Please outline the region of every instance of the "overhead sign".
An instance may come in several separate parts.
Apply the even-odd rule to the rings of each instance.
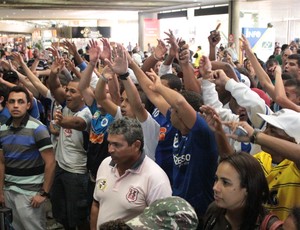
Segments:
[[[72,27],[72,38],[102,38],[100,37],[110,38],[111,36],[111,27]]]
[[[264,61],[268,61],[266,60],[273,54],[275,42],[275,30],[272,28],[242,28],[242,32],[245,36],[249,42],[253,52],[255,52],[260,59]]]

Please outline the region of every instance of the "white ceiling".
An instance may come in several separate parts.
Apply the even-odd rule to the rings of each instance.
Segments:
[[[144,0],[93,0],[95,1],[89,0],[85,1],[79,0],[28,0],[24,1],[20,0],[7,0],[0,3],[0,19],[5,20],[33,20],[37,19],[54,20],[84,19],[103,19],[110,18],[111,12],[120,11],[130,17],[129,11],[142,12],[158,12],[173,9],[182,9],[190,7],[199,7],[205,5],[212,5],[228,3],[228,0],[150,0],[152,1]]]
[[[131,20],[136,20],[138,12],[159,12],[182,9],[193,7],[201,7],[211,5],[228,4],[229,0],[150,0],[152,1],[144,0],[86,0],[87,1],[79,0],[5,0],[0,2],[0,20],[9,20],[30,21],[32,22],[36,20],[52,21],[67,20],[106,20],[121,19],[130,21]],[[299,11],[300,11],[300,0],[270,0],[266,1],[262,0],[240,0],[240,11],[258,12],[262,12],[259,17],[267,17],[271,23],[271,21],[280,21],[292,18],[297,20],[300,19]]]

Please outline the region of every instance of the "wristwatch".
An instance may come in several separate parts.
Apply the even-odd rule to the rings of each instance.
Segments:
[[[260,132],[261,134],[261,131],[256,129],[255,129],[253,133],[250,137],[250,142],[254,144],[256,144],[257,138],[257,136]]]
[[[43,197],[50,198],[50,194],[46,192],[45,191],[44,189],[40,189],[38,193],[39,195]]]
[[[122,80],[127,80],[127,78],[130,74],[131,73],[127,72],[126,73],[119,75],[119,79]]]

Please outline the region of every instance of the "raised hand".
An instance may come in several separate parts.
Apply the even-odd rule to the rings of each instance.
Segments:
[[[181,46],[179,51],[178,56],[179,63],[184,64],[188,64],[190,59],[190,55],[189,46],[188,44],[185,44]]]
[[[110,44],[107,38],[101,38],[101,42],[103,43],[103,49],[100,55],[101,60],[103,60],[107,59],[111,61],[112,57],[112,52]]]
[[[50,71],[51,69],[51,73],[56,74],[58,74],[64,66],[64,59],[62,58],[58,58],[56,59],[55,59],[51,66]]]
[[[156,47],[154,49],[154,57],[159,60],[162,60],[167,51],[167,48],[165,44],[161,39],[157,39],[158,43]]]
[[[120,75],[126,73],[128,69],[128,64],[126,52],[125,48],[121,45],[122,44],[117,43],[117,48],[116,46],[113,50],[114,60],[113,62],[107,59],[105,59],[105,63],[117,74]]]
[[[153,83],[152,85],[149,85],[149,87],[152,91],[157,92],[158,92],[158,89],[161,85],[162,87],[162,84],[160,78],[151,67],[150,71],[147,71],[146,74],[147,74],[149,78]]]
[[[208,36],[208,40],[210,44],[210,46],[211,46],[215,47],[221,40],[220,32],[218,30],[221,24],[219,23],[216,28],[215,30],[211,31],[210,35]]]
[[[105,78],[108,80],[111,80],[114,75],[114,73],[110,67],[106,65],[103,69],[102,71],[102,75],[106,77]]]
[[[52,46],[50,47],[46,50],[50,51],[55,59],[61,57],[61,56],[58,49],[56,47]]]
[[[224,86],[224,88],[228,80],[230,80],[230,79],[223,70],[220,69],[215,71],[212,74],[212,79],[215,83],[215,84],[219,86]]]
[[[14,61],[19,65],[21,65],[24,61],[24,60],[20,53],[16,52],[12,52],[12,54],[11,54],[13,58]]]
[[[224,126],[225,125],[231,129],[231,133],[229,134],[227,134],[227,136],[235,140],[237,140],[241,142],[248,142],[250,141],[250,137],[253,135],[254,131],[254,130],[247,122],[243,121],[241,122],[223,122]],[[247,134],[247,135],[238,136],[235,132],[236,130],[239,126],[246,130]]]
[[[200,60],[199,71],[201,75],[203,78],[204,79],[209,79],[213,76],[211,76],[212,70],[212,66],[211,62],[207,56],[203,55],[202,56]]]
[[[245,36],[245,35],[242,34],[242,38],[241,36],[240,41],[242,42],[241,47],[241,49],[247,52],[247,51],[251,51],[251,47],[249,42]]]
[[[210,106],[206,105],[204,105],[200,107],[201,115],[206,121],[212,131],[217,132],[224,132],[223,129],[222,122],[218,114],[214,108]]]
[[[169,30],[169,34],[168,32],[164,32],[168,37],[164,39],[169,45],[170,43],[169,54],[170,56],[175,57],[176,57],[179,48],[178,41],[174,35],[173,34],[172,30]]]
[[[90,63],[94,65],[96,64],[99,59],[101,52],[101,50],[99,46],[98,45],[97,41],[94,41],[93,39],[89,41],[89,48],[90,46],[89,53]]]
[[[74,62],[69,59],[65,59],[64,62],[65,60],[65,64],[66,68],[70,71],[73,71],[76,67],[74,63]]]
[[[71,42],[67,40],[65,40],[64,42],[63,40],[63,45],[66,50],[68,50],[69,54],[73,55],[74,57],[77,52],[77,48],[74,42]]]

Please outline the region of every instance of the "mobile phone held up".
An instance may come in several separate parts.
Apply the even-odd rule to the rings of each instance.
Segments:
[[[13,56],[9,56],[11,55],[7,56],[6,55],[6,60],[13,60]]]
[[[248,133],[243,127],[239,126],[238,126],[235,131],[234,134],[240,137],[245,136],[249,135],[248,134]]]
[[[216,38],[219,34],[219,29],[221,25],[221,23],[218,23],[218,24],[215,30],[210,31],[210,33],[212,36],[213,43],[214,42],[218,41],[217,40],[217,38]]]
[[[179,52],[180,52],[184,49],[181,47],[187,43],[183,40],[181,40],[178,44],[179,48]]]

